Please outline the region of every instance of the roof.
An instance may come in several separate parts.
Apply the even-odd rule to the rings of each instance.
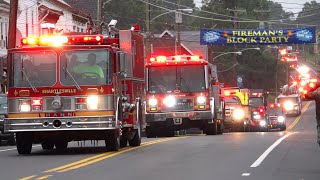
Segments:
[[[69,3],[65,0],[47,0],[58,5],[68,10],[74,14],[81,15],[79,16],[86,17],[87,19],[88,15],[88,14],[85,13],[79,10],[79,9],[83,9],[83,7],[87,6],[87,5],[92,3],[88,3],[82,7],[77,8],[69,5],[70,4],[72,3]]]
[[[9,5],[11,5],[9,3],[3,0],[0,0],[0,4]]]
[[[87,14],[87,15],[92,17],[92,19],[97,19],[97,6],[98,0],[90,0],[90,3],[88,3],[88,0],[63,0],[71,6],[76,9],[81,9],[81,11],[82,11]]]
[[[192,54],[195,54],[200,55],[205,59],[207,59],[207,46],[203,45],[200,45],[200,31],[181,31],[180,34],[182,47],[183,47],[187,50]],[[158,37],[162,37],[166,36],[175,37],[177,33],[174,31],[165,30],[162,34],[156,34],[153,36]]]

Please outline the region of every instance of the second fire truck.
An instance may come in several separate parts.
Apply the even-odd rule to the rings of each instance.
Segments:
[[[217,82],[217,76],[213,66],[199,56],[177,55],[179,56],[162,56],[152,57],[146,65],[146,124],[147,122],[146,132],[148,137],[165,136],[173,136],[175,130],[180,130],[190,128],[200,128],[208,135],[222,134],[224,129],[223,125],[224,117],[224,105],[220,95],[221,92],[219,84]]]
[[[105,37],[101,35],[51,35],[39,37],[28,37],[23,39],[21,48],[9,49],[8,61],[11,66],[8,67],[9,77],[8,106],[8,116],[5,120],[4,124],[6,132],[16,133],[17,150],[19,154],[30,154],[33,143],[41,143],[43,150],[58,149],[66,149],[69,141],[96,140],[105,140],[107,150],[116,151],[122,146],[126,146],[128,142],[132,146],[139,146],[141,142],[141,132],[143,125],[144,73],[144,63],[143,36],[138,32],[127,30],[119,30],[112,35]]]

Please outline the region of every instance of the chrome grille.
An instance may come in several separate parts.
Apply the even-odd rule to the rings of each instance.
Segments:
[[[62,105],[61,110],[72,110],[72,97],[61,97],[61,103]],[[46,97],[44,103],[45,103],[44,106],[44,110],[47,111],[54,111],[56,110],[52,107],[52,103],[54,99],[54,97]]]
[[[165,111],[193,111],[194,109],[194,104],[193,99],[189,98],[180,98],[176,99],[176,105],[172,107],[167,107],[164,105],[163,104],[162,110]]]
[[[226,117],[230,117],[232,112],[232,109],[228,108],[226,108],[225,111],[225,115]]]

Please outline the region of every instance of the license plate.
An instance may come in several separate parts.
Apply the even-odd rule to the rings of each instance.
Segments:
[[[174,118],[173,120],[175,125],[181,125],[182,123],[182,118]]]
[[[61,112],[57,113],[47,113],[46,112],[45,117],[66,117],[75,116],[75,113],[73,112]]]

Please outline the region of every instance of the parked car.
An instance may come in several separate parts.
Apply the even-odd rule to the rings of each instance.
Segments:
[[[8,117],[7,116],[7,107],[8,109],[7,102],[7,98],[6,94],[0,94],[0,145],[2,144],[2,140],[6,140],[8,145],[15,145],[15,134],[13,133],[4,133],[4,118]]]

